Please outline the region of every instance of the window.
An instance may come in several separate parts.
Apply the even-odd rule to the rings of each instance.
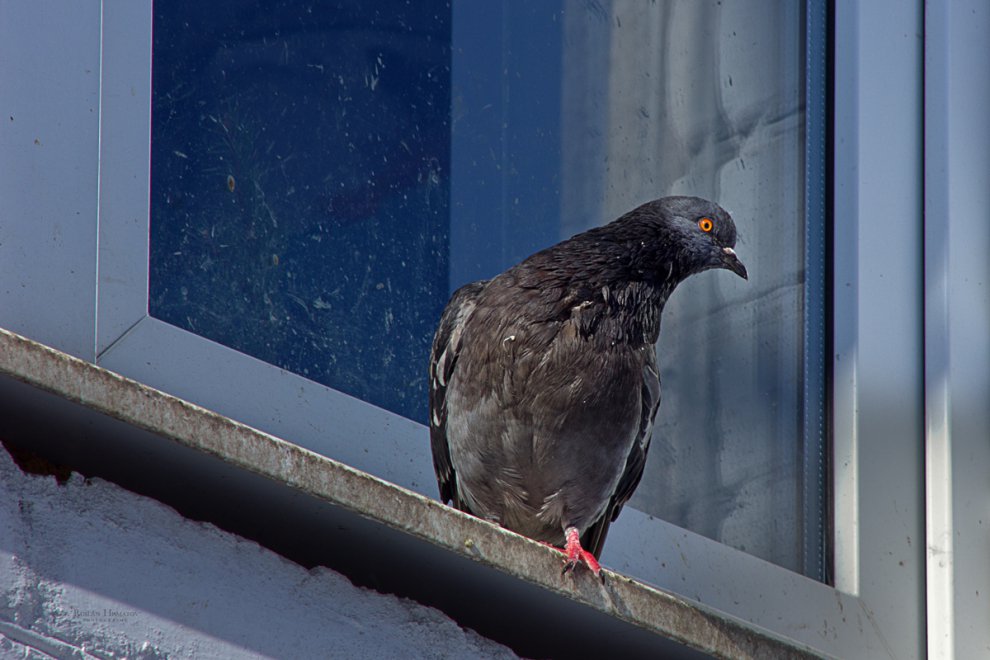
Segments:
[[[834,123],[814,119],[812,71],[796,86],[809,89],[803,107],[806,157],[785,149],[803,173],[805,255],[804,292],[812,291],[813,204],[815,130],[834,124],[834,226],[833,319],[824,318],[835,343],[824,362],[835,371],[829,385],[834,533],[820,536],[835,546],[831,585],[803,577],[813,565],[788,550],[794,571],[759,559],[756,547],[722,535],[725,543],[670,522],[628,506],[610,533],[605,560],[609,566],[839,657],[921,657],[925,648],[924,368],[922,261],[922,46],[931,47],[919,9],[894,0],[856,3],[834,2]],[[26,4],[1,23],[0,53],[19,66],[0,68],[6,101],[0,183],[0,282],[0,324],[394,482],[433,495],[435,488],[423,424],[149,315],[149,231],[151,142],[152,3],[145,1],[73,6],[58,14]],[[534,145],[531,163],[557,161],[556,169],[510,162],[497,151],[478,164],[491,169],[472,182],[491,186],[487,201],[504,200],[506,224],[470,224],[460,160],[495,132],[460,130],[464,55],[457,50],[468,17],[459,2],[451,8],[448,286],[489,273],[544,245],[618,212],[640,182],[609,171],[582,173],[606,147],[650,150],[649,135],[622,144],[590,131],[583,141],[570,140],[582,124],[559,122],[561,107],[576,97],[590,105],[567,110],[611,118],[636,96],[611,94],[608,63],[620,46],[633,50],[636,64],[660,47],[647,39],[632,43],[611,40],[611,31],[647,28],[621,15],[637,3],[580,3],[607,57],[582,57],[568,43],[581,35],[554,20],[553,6],[513,46],[511,12],[522,5],[484,5],[493,20],[475,35],[503,34],[511,53],[527,47],[532,66],[509,70],[538,77],[526,102],[525,76],[497,90],[502,115],[523,108],[539,123],[558,116],[557,132],[535,131],[515,137],[518,148]],[[677,292],[665,319],[663,341],[676,341],[676,323],[697,321],[683,311],[690,303],[730,305],[728,294],[753,295],[761,234],[737,189],[719,182],[712,194],[733,211],[744,232],[739,249],[755,272],[749,285],[709,273]],[[813,297],[805,296],[800,307],[802,366],[775,370],[799,374],[813,391],[806,350],[817,345]],[[578,203],[558,191],[581,192],[579,175],[603,190],[600,210],[578,217],[570,212]],[[707,372],[671,374],[666,354],[663,411],[676,419],[673,400],[683,383],[703,383]],[[825,8],[813,2],[804,11],[809,24],[801,51],[815,63],[813,36],[824,34]],[[579,80],[596,85],[581,99],[565,67],[565,55],[594,71],[569,70]],[[700,19],[672,34],[689,48],[704,22]],[[698,3],[657,3],[661,12],[673,18]],[[512,165],[517,188],[503,187],[502,163]],[[712,2],[690,12],[730,12],[731,4]],[[813,394],[794,398],[804,407],[820,402]],[[803,508],[822,493],[794,496]],[[818,414],[790,411],[806,425]],[[499,247],[477,250],[478,235]],[[210,9],[235,18],[231,4]],[[954,488],[972,486],[956,471]],[[973,45],[977,41],[945,38],[944,43]],[[979,84],[961,84],[957,89],[986,91]],[[225,172],[218,191],[231,195]],[[986,555],[976,541],[969,558]],[[696,172],[719,171],[699,161]],[[557,86],[545,84],[555,69]],[[801,463],[815,452],[802,448]],[[803,532],[789,537],[805,545]],[[245,183],[234,174],[235,191]]]
[[[468,281],[492,276],[538,249],[617,216],[644,201],[671,193],[714,198],[734,214],[742,236],[739,250],[753,275],[748,283],[714,272],[687,282],[668,304],[659,346],[664,394],[647,472],[630,506],[816,579],[825,578],[825,477],[822,417],[825,312],[822,189],[807,189],[804,181],[822,179],[825,151],[809,148],[809,131],[823,131],[824,88],[810,90],[807,66],[824,67],[823,27],[809,36],[803,5],[794,2],[654,3],[503,2],[499,3],[350,3],[326,5],[282,0],[206,10],[196,3],[157,3],[154,15],[150,315],[421,423],[426,421],[426,365],[433,328],[450,291]]]

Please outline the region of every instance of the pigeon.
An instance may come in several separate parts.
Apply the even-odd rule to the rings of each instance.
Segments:
[[[655,349],[664,305],[677,285],[689,276],[710,269],[726,269],[748,280],[747,270],[735,252],[736,228],[730,215],[717,204],[697,197],[675,196],[647,202],[606,225],[596,227],[536,253],[493,278],[464,285],[452,295],[441,316],[431,349],[429,401],[431,449],[441,500],[461,510],[557,548],[566,554],[563,573],[582,563],[601,578],[599,560],[608,529],[641,480],[660,398],[660,382]]]

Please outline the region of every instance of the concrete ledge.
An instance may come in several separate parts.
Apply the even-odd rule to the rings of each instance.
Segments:
[[[376,589],[410,596],[440,608],[457,620],[526,654],[553,655],[568,648],[594,652],[595,645],[632,654],[692,655],[691,649],[723,658],[816,658],[813,652],[684,599],[608,571],[604,586],[585,571],[562,577],[560,554],[542,545],[333,460],[9,332],[0,329],[0,428],[11,440],[84,472],[101,472],[100,464],[112,464],[114,451],[128,454],[105,472],[126,487],[150,493],[183,511],[181,494],[174,505],[168,493],[188,493],[195,517],[214,518],[213,508],[199,492],[235,493],[229,520],[210,521],[254,538],[303,563],[325,564],[357,577],[375,575]],[[265,534],[266,519],[284,518],[306,508],[313,513],[296,524],[272,522]],[[60,416],[71,428],[91,430],[57,442]],[[146,489],[139,473],[168,465],[167,473],[148,477]],[[236,502],[259,504],[238,518]],[[277,547],[285,535],[299,536],[293,544]],[[106,419],[97,423],[89,418],[95,414]]]

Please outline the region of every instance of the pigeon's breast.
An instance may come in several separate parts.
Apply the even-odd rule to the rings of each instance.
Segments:
[[[562,528],[573,525],[582,531],[600,516],[614,491],[640,427],[643,352],[626,344],[606,347],[580,336],[569,322],[555,325],[517,322],[503,327],[475,328],[466,347],[483,347],[483,350],[464,350],[446,396],[450,413],[447,432],[459,489],[475,513],[526,535],[551,542],[563,542]]]

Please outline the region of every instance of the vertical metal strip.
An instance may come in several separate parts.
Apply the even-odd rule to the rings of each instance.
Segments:
[[[925,565],[927,653],[931,659],[955,658],[955,615],[954,600],[955,544],[953,525],[953,454],[951,426],[949,331],[949,225],[950,208],[948,191],[949,153],[948,99],[949,8],[947,2],[929,0],[925,5],[924,41],[924,228],[925,318],[924,322],[925,400],[925,434],[926,560]]]
[[[803,525],[804,574],[820,581],[827,581],[829,572],[826,567],[826,536],[827,487],[826,460],[825,351],[827,335],[827,300],[826,275],[827,253],[826,222],[828,97],[827,93],[828,13],[828,0],[806,0],[805,156],[805,289],[803,314],[804,326],[804,380]]]

